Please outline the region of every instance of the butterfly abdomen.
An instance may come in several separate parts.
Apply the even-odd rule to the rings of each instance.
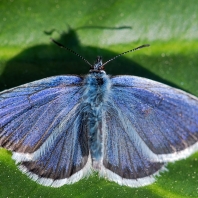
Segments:
[[[95,169],[99,169],[102,157],[102,135],[103,137],[102,130],[102,111],[104,110],[106,103],[108,100],[108,98],[110,90],[110,82],[109,78],[106,74],[105,72],[103,73],[92,73],[88,75],[85,79],[84,86],[84,91],[82,99],[83,106],[87,108],[84,108],[87,115],[88,125],[89,145],[93,166]]]

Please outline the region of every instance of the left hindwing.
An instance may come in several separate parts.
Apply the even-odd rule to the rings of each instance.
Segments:
[[[125,185],[133,187],[136,187],[150,184],[154,181],[154,177],[151,175],[157,175],[160,170],[164,170],[164,164],[159,162],[154,162],[149,158],[150,156],[148,152],[145,152],[146,145],[141,139],[133,128],[128,118],[114,106],[115,105],[111,102],[108,106],[108,110],[104,113],[103,118],[107,121],[103,123],[106,127],[103,131],[103,153],[102,166],[100,171],[100,175],[110,180],[118,183],[121,185]]]

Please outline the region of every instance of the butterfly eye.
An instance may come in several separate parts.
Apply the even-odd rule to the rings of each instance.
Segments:
[[[101,67],[100,65],[98,69],[100,70],[104,70],[104,66],[102,65]]]

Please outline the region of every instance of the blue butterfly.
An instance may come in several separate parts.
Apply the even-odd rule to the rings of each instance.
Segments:
[[[104,65],[121,55],[148,46],[147,44],[121,54],[103,64],[101,57],[97,57],[95,64],[91,65],[88,61],[71,50],[54,41],[59,46],[67,49],[81,58],[91,66],[89,74],[84,77],[69,75],[50,77],[13,88],[0,93],[0,146],[13,152],[13,158],[22,172],[26,174],[33,180],[45,186],[59,187],[65,184],[72,184],[96,171],[102,176],[121,185],[133,187],[143,186],[153,183],[157,175],[165,170],[166,163],[185,158],[198,150],[198,98],[185,92],[151,80],[134,76],[108,76],[104,70]]]

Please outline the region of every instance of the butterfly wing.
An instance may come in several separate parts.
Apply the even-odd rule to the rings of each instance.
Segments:
[[[1,146],[14,152],[13,157],[19,164],[20,169],[27,174],[34,180],[44,185],[60,186],[66,183],[72,183],[77,181],[88,173],[89,160],[89,156],[86,125],[84,123],[86,116],[82,113],[80,105],[80,100],[82,93],[82,87],[83,79],[76,76],[58,76],[37,81],[20,86],[0,93],[0,146]]]
[[[103,138],[103,157],[101,169],[99,174],[102,176],[118,183],[121,185],[126,185],[132,187],[136,187],[150,184],[150,183],[154,182],[154,177],[151,175],[158,175],[159,171],[165,170],[163,163],[157,162],[153,162],[148,158],[150,157],[145,150],[145,146],[144,144],[136,132],[132,127],[129,119],[126,117],[113,106],[111,108],[109,103],[108,109],[103,116],[107,122],[102,124],[106,126],[104,131],[105,131]]]
[[[111,79],[112,83],[110,101],[105,112],[106,126],[106,131],[103,142],[104,146],[103,157],[103,165],[101,174],[118,183],[135,187],[148,184],[154,181],[154,177],[161,170],[163,170],[163,163],[180,159],[187,157],[198,149],[198,99],[191,95],[182,91],[144,78],[129,76],[116,76]]]

